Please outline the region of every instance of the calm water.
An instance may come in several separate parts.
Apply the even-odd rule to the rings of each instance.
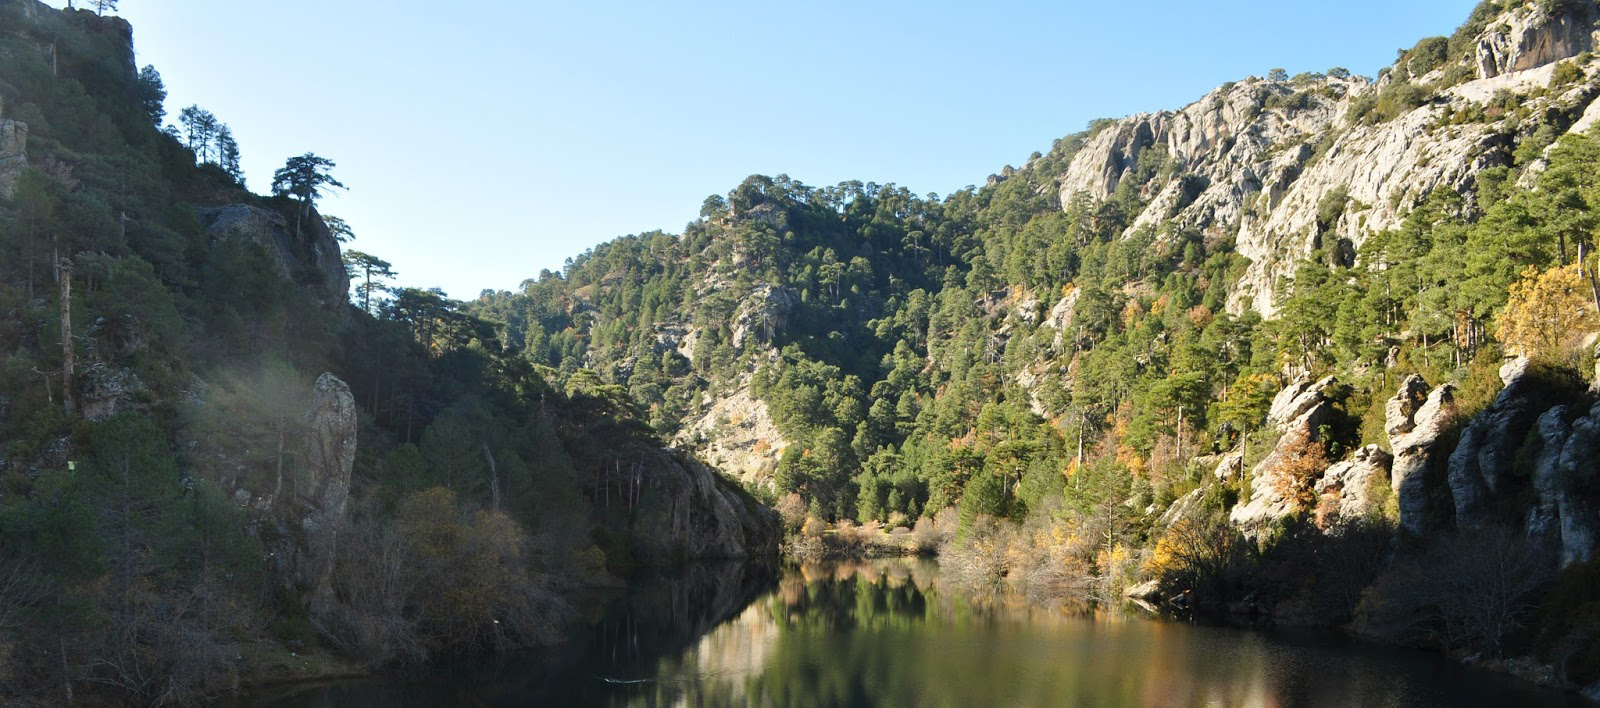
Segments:
[[[436,667],[377,680],[339,683],[253,697],[247,708],[482,706],[732,706],[900,708],[1050,706],[1159,707],[1217,706],[1262,707],[1376,706],[1401,708],[1487,706],[1580,706],[1580,700],[1464,668],[1435,655],[1377,648],[1324,637],[1204,627],[1034,604],[1007,597],[975,598],[943,581],[932,562],[896,562],[820,565],[784,569],[747,565],[696,566],[675,577],[651,578],[595,614],[593,635],[556,650]]]

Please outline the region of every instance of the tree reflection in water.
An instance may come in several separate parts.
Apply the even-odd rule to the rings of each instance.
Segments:
[[[1384,706],[1396,708],[1486,705],[1551,706],[1582,705],[1567,697],[1461,667],[1438,656],[1397,651],[1304,634],[1272,634],[1156,621],[1114,611],[1091,611],[1083,601],[1035,602],[1000,587],[960,587],[926,559],[796,565],[779,571],[769,565],[709,565],[642,581],[595,620],[592,638],[549,652],[435,667],[403,680],[358,682],[302,691],[287,700],[250,702],[251,707],[397,706],[758,706],[778,708],[861,707],[1075,706],[1136,707],[1197,706]]]

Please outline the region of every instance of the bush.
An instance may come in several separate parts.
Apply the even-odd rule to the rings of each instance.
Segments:
[[[1409,52],[1406,65],[1409,72],[1414,76],[1422,76],[1444,64],[1449,58],[1449,40],[1441,36],[1424,38]]]

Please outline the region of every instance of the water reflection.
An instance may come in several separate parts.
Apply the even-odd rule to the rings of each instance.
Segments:
[[[433,670],[409,680],[335,685],[259,706],[559,705],[620,707],[691,706],[851,707],[1084,706],[1132,707],[1225,706],[1272,708],[1298,706],[1577,706],[1579,701],[1457,666],[1439,657],[1370,647],[1310,636],[1278,635],[1150,621],[1117,613],[1090,614],[1080,603],[1039,604],[1001,592],[955,587],[927,560],[788,567],[774,583],[772,569],[713,568],[643,586],[596,621],[594,637],[556,652]]]

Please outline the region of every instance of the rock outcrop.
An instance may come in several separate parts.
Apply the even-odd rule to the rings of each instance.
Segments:
[[[298,467],[293,477],[289,504],[278,513],[287,522],[289,543],[284,549],[286,579],[315,604],[331,601],[330,577],[333,570],[339,530],[344,521],[357,445],[357,414],[355,400],[348,386],[331,374],[323,373],[315,383],[312,407],[307,415],[307,435],[304,441],[303,464]]]
[[[1381,485],[1386,484],[1393,457],[1377,445],[1369,445],[1360,449],[1349,459],[1332,465],[1315,484],[1315,491],[1319,499],[1318,514],[1319,527],[1330,527],[1342,521],[1355,521],[1369,516],[1375,512],[1375,497]]]
[[[26,123],[10,119],[0,120],[0,199],[10,200],[15,194],[18,183],[23,171],[28,166],[26,146],[28,127]]]
[[[1505,13],[1479,37],[1475,52],[1475,65],[1479,78],[1489,79],[1505,74],[1534,68],[1591,51],[1597,44],[1592,2],[1556,4],[1552,15],[1549,3],[1526,3]]]
[[[1533,472],[1533,483],[1538,500],[1528,514],[1528,535],[1546,547],[1558,548],[1562,565],[1586,561],[1594,557],[1595,545],[1600,528],[1600,505],[1594,502],[1600,494],[1600,465],[1595,464],[1600,455],[1600,403],[1584,412],[1559,405],[1545,412],[1537,422],[1539,446]]]
[[[1482,169],[1510,164],[1514,147],[1539,125],[1487,119],[1461,122],[1451,116],[1481,113],[1502,92],[1514,96],[1562,133],[1594,104],[1600,88],[1591,78],[1563,91],[1548,91],[1555,63],[1582,55],[1594,48],[1600,6],[1592,0],[1581,0],[1551,14],[1537,3],[1517,3],[1483,25],[1473,57],[1459,58],[1424,76],[1410,76],[1408,65],[1398,65],[1376,82],[1343,74],[1276,80],[1252,78],[1222,86],[1181,110],[1139,114],[1109,123],[1088,138],[1055,179],[1063,210],[1079,199],[1102,201],[1127,186],[1144,199],[1130,230],[1170,226],[1235,237],[1239,253],[1251,263],[1232,290],[1228,309],[1275,314],[1277,285],[1302,259],[1320,247],[1349,260],[1368,235],[1398,227],[1411,209],[1439,187],[1467,194]],[[1359,120],[1383,93],[1407,82],[1423,97],[1411,107],[1379,120]],[[1452,67],[1471,70],[1467,82],[1446,73]],[[1593,77],[1597,62],[1585,67]]]
[[[324,307],[342,310],[347,301],[350,283],[343,263],[338,241],[315,211],[299,222],[299,236],[295,232],[295,225],[279,213],[248,204],[234,204],[225,206],[198,209],[207,242],[214,245],[229,239],[243,239],[261,245],[277,275],[292,283],[313,283],[320,287],[317,294]]]
[[[780,528],[776,512],[757,501],[699,461],[661,449],[641,452],[644,484],[628,530],[627,543],[635,561],[649,565],[668,565],[690,559],[733,558],[775,554],[778,548]]]
[[[1479,526],[1488,521],[1487,514],[1493,498],[1506,492],[1507,479],[1518,450],[1539,416],[1548,406],[1529,390],[1532,384],[1527,374],[1529,364],[1527,358],[1519,358],[1501,367],[1500,376],[1505,386],[1487,409],[1472,418],[1464,429],[1456,449],[1449,459],[1447,477],[1455,507],[1455,519],[1458,527]]]
[[[1338,381],[1331,376],[1313,383],[1304,378],[1289,385],[1275,397],[1268,416],[1268,423],[1275,426],[1283,434],[1273,451],[1252,470],[1249,499],[1241,502],[1230,513],[1230,520],[1249,534],[1256,534],[1272,523],[1287,516],[1295,510],[1294,501],[1285,497],[1278,479],[1279,469],[1292,451],[1289,447],[1305,440],[1318,440],[1319,428],[1330,421],[1334,412],[1331,400],[1325,392]]]
[[[771,342],[775,333],[787,327],[789,315],[800,303],[800,296],[793,289],[762,284],[756,287],[739,307],[731,324],[731,345],[736,348],[741,347],[749,340],[766,344]]]
[[[1452,385],[1445,383],[1423,397],[1428,385],[1420,376],[1413,375],[1404,380],[1398,394],[1386,404],[1386,431],[1390,440],[1393,459],[1390,474],[1391,486],[1398,499],[1401,530],[1416,534],[1424,533],[1429,523],[1433,491],[1439,482],[1441,462],[1444,458],[1443,440],[1456,414]]]
[[[729,394],[709,398],[709,404],[704,413],[687,425],[677,438],[677,444],[696,447],[700,455],[714,467],[735,478],[749,488],[762,487],[773,488],[772,473],[789,442],[778,429],[765,402],[754,396],[747,383]]]

